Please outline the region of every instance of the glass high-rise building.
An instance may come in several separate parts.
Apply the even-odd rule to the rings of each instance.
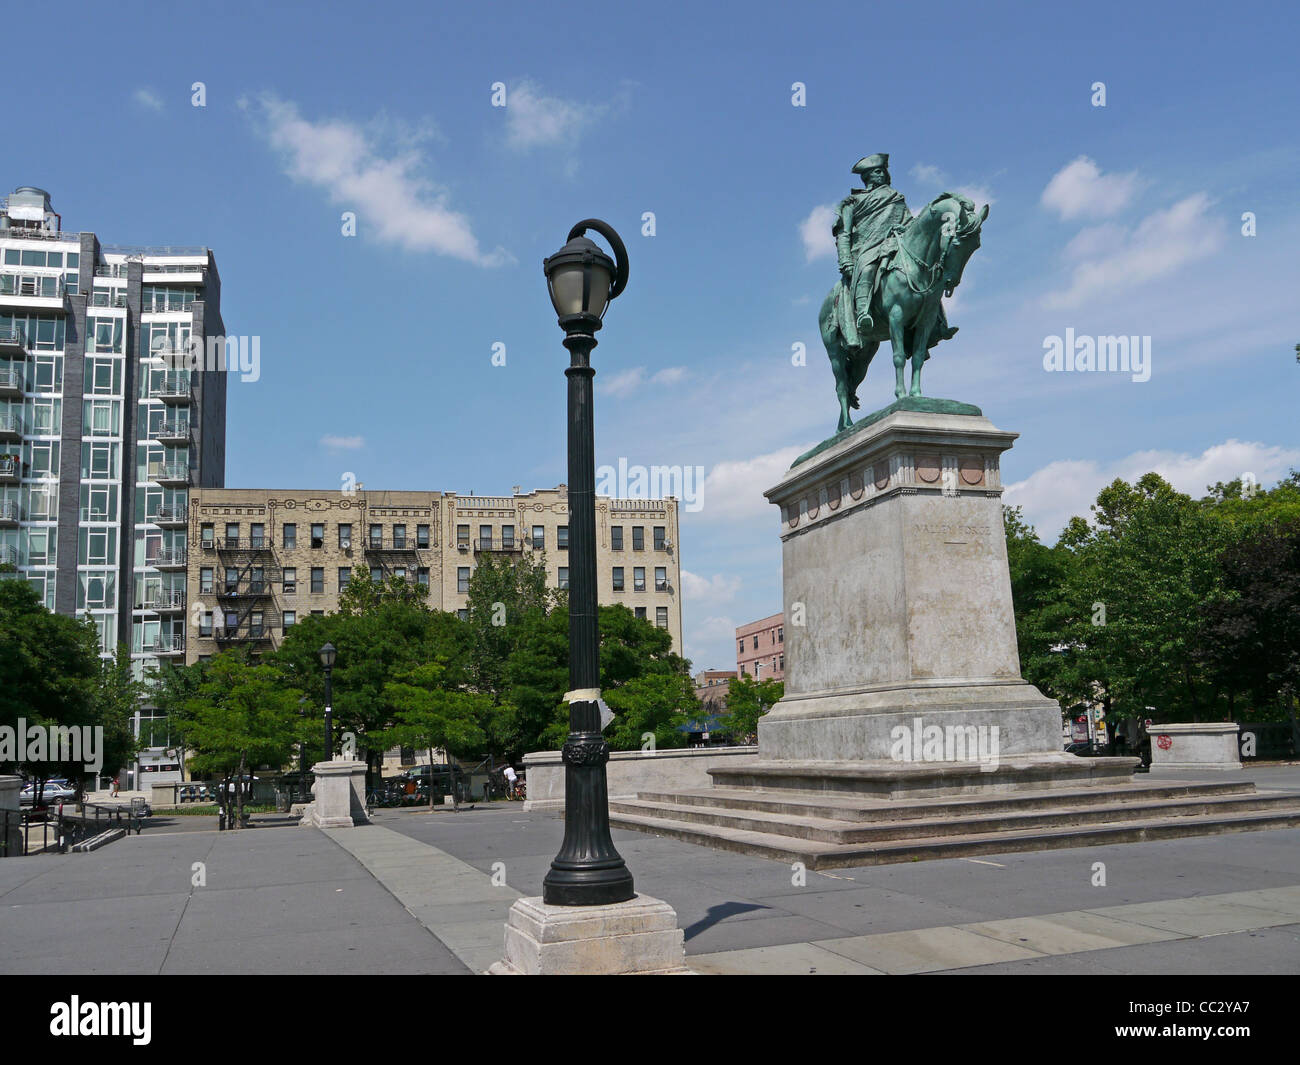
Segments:
[[[0,574],[30,581],[51,611],[94,619],[104,656],[126,643],[138,678],[163,657],[184,662],[188,508],[191,489],[224,484],[226,373],[186,369],[171,353],[225,334],[220,309],[220,280],[214,257],[207,247],[136,247],[102,244],[95,232],[66,232],[46,190],[23,186],[0,202]],[[139,725],[151,752],[140,756],[155,780],[179,779],[179,761],[169,751],[165,722],[153,723],[147,710]]]

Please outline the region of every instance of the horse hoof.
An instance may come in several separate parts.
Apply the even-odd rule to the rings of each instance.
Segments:
[[[851,397],[849,401],[851,408],[855,409],[859,409],[860,407],[859,401],[856,395]]]

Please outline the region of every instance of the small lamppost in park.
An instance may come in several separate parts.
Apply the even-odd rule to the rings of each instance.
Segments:
[[[623,292],[628,278],[627,251],[616,231],[601,220],[587,219],[572,227],[565,247],[542,263],[549,291],[571,358],[568,370],[568,497],[569,503],[570,731],[562,752],[565,769],[565,833],[563,843],[543,883],[543,902],[559,906],[599,906],[627,901],[635,897],[632,877],[610,836],[606,766],[610,752],[601,730],[598,615],[596,591],[593,384],[590,356],[608,304]],[[617,262],[584,234],[590,229],[602,235],[614,251]]]
[[[332,671],[336,661],[337,653],[333,645],[327,642],[319,651],[319,658],[324,669],[325,679],[324,740],[324,753],[323,760],[327,762],[332,760],[333,754],[332,723]]]

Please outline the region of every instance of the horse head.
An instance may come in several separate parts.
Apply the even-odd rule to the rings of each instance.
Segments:
[[[931,212],[943,220],[942,269],[942,284],[945,296],[950,297],[961,280],[967,260],[980,245],[981,228],[990,211],[987,204],[977,212],[974,203],[966,197],[955,193],[943,193],[927,206]]]

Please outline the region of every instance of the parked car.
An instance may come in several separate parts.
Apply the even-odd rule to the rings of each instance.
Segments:
[[[427,793],[431,782],[435,795],[452,794],[452,781],[455,780],[455,793],[459,801],[464,802],[470,798],[462,769],[458,764],[450,766],[443,763],[431,767],[427,764],[416,766],[404,776],[415,782],[418,789],[424,792],[424,801],[427,802]]]
[[[51,805],[61,801],[70,803],[76,796],[76,791],[65,778],[55,778],[46,781],[41,793],[41,803],[45,805]],[[28,782],[20,793],[20,805],[34,805],[36,801],[36,782]]]
[[[194,802],[213,802],[214,796],[207,784],[199,783],[181,784],[177,791],[177,799],[179,803]]]

